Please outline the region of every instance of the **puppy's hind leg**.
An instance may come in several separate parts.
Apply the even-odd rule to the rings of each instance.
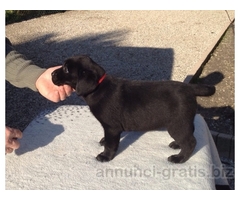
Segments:
[[[100,142],[101,145],[104,145],[104,151],[97,156],[96,158],[98,161],[105,162],[112,160],[114,157],[119,145],[121,131],[112,130],[108,129],[104,129],[105,132],[105,136]]]
[[[190,157],[192,153],[193,152],[196,145],[196,140],[194,136],[193,136],[187,140],[189,141],[187,142],[185,142],[181,145],[180,146],[181,150],[179,154],[173,155],[169,157],[168,156],[168,161],[175,163],[183,163],[187,161]]]
[[[169,147],[177,149],[176,148],[180,147],[181,150],[179,154],[173,155],[169,157],[168,156],[168,161],[175,163],[183,163],[187,161],[190,157],[195,148],[196,144],[196,140],[194,136],[193,137],[194,126],[189,124],[187,126],[185,123],[185,125],[178,129],[174,128],[168,130],[170,135],[175,139],[175,142],[170,143]]]

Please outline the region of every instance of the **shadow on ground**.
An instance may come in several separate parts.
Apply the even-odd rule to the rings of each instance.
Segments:
[[[221,133],[225,133],[229,134],[234,135],[234,122],[235,110],[230,106],[217,106],[205,107],[200,104],[198,104],[198,113],[200,113],[204,118],[208,125],[210,130],[216,131]],[[199,83],[197,84],[203,84],[216,85],[223,81],[224,77],[224,74],[220,72],[213,72],[204,77],[198,78],[197,82]],[[209,99],[209,105],[218,105],[218,104],[214,102],[218,98],[215,98],[210,101]],[[207,101],[207,99],[201,98],[203,100]],[[216,93],[220,93],[218,92],[220,91],[216,90]],[[222,87],[218,88],[216,89],[221,89],[221,88]],[[213,101],[212,103],[210,102]]]
[[[116,31],[100,34],[90,34],[86,36],[74,38],[62,41],[57,41],[57,35],[53,33],[41,36],[23,43],[15,45],[15,49],[31,60],[37,65],[43,68],[47,68],[53,66],[60,65],[69,57],[75,55],[84,54],[88,55],[105,69],[108,74],[125,78],[143,80],[167,80],[171,77],[174,58],[174,50],[171,48],[160,48],[138,47],[133,47],[121,46],[120,43],[127,35],[129,31],[123,30]],[[38,93],[34,92],[29,89],[19,89],[6,82],[6,125],[13,127],[17,127],[22,130],[33,120],[35,116],[43,110],[55,106],[68,104],[69,105],[74,105],[85,104],[82,100],[74,94],[64,101],[56,104],[47,100]]]

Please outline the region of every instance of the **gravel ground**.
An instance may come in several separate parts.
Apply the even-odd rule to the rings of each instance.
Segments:
[[[206,64],[203,69],[202,73],[197,81],[200,83],[208,84],[216,86],[216,92],[211,98],[198,97],[199,108],[199,112],[205,119],[209,127],[209,129],[218,132],[227,134],[234,135],[234,124],[235,102],[235,77],[235,47],[234,24],[232,24],[227,31],[223,37],[221,41],[212,54],[210,60]]]

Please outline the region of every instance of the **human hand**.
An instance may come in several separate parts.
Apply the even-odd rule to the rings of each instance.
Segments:
[[[8,153],[12,153],[13,151],[14,150],[19,148],[20,146],[20,144],[18,140],[16,140],[22,138],[22,132],[20,130],[12,128],[6,126],[5,129],[5,154]]]
[[[52,67],[47,69],[37,80],[36,83],[36,87],[41,95],[50,100],[54,102],[59,102],[60,100],[62,101],[66,99],[66,97],[70,96],[73,91],[73,90],[70,86],[66,85],[60,86],[55,85],[52,81],[52,77],[51,75],[53,71],[61,67],[62,66],[55,66],[57,67]]]

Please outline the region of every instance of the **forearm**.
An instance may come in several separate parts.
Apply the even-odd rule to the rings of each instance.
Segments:
[[[26,60],[24,56],[11,48],[11,46],[7,49],[6,56],[6,80],[10,82],[13,85],[20,88],[27,87],[33,90],[33,91],[37,91],[36,85],[36,81],[39,77],[46,69],[43,69],[33,64],[31,60]]]
[[[28,60],[21,54],[14,50],[13,46],[8,38],[6,38],[6,52],[5,54],[6,64],[5,68],[6,72],[6,80],[10,82],[13,85],[20,88],[27,87],[33,90],[33,91],[37,91],[43,96],[49,100],[55,102],[66,99],[66,97],[70,95],[73,91],[71,87],[67,85],[59,86],[53,84],[52,79],[52,72],[62,66],[57,66],[46,69],[43,69],[35,65],[34,65],[32,61]]]

